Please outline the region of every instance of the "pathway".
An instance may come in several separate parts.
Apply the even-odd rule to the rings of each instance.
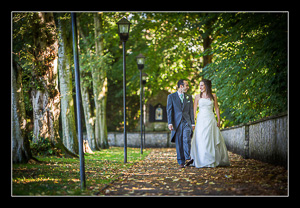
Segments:
[[[287,183],[287,170],[282,167],[272,165],[251,159],[244,160],[241,156],[229,152],[231,166],[227,167],[207,168],[202,168],[198,169],[193,167],[188,167],[180,170],[176,160],[176,152],[175,148],[163,148],[161,149],[152,149],[152,152],[143,160],[135,164],[129,169],[119,178],[102,191],[102,194],[110,196],[120,195],[123,196],[129,195],[138,196],[190,196],[213,195],[281,195],[287,196],[288,192]]]

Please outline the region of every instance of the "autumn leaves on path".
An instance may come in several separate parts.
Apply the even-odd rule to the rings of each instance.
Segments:
[[[186,196],[217,195],[287,195],[287,170],[282,167],[272,165],[251,159],[244,160],[241,156],[229,152],[231,166],[227,167],[207,168],[200,168],[190,167],[179,169],[176,158],[176,152],[175,148],[165,148],[161,149],[152,149],[152,152],[143,160],[138,162],[128,169],[116,180],[105,189],[103,189],[101,195],[114,196],[118,195],[123,196],[129,195],[136,196]]]

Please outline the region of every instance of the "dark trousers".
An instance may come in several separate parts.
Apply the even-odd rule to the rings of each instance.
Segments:
[[[176,130],[175,140],[177,156],[177,160],[179,164],[183,164],[184,165],[186,160],[190,160],[191,138],[191,133],[192,129],[191,128],[185,120],[182,120],[178,127],[177,132]]]

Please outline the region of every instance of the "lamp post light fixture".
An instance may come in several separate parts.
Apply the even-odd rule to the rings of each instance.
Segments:
[[[146,57],[141,54],[139,54],[136,58],[139,71],[140,70],[142,70],[144,68],[145,60]]]
[[[131,24],[127,19],[123,17],[122,19],[117,22],[118,26],[118,31],[121,42],[122,40],[123,50],[123,107],[124,125],[124,163],[127,163],[127,140],[126,121],[126,61],[125,44],[129,37],[130,24]]]
[[[143,154],[143,101],[142,103],[143,95],[142,78],[142,70],[144,67],[145,60],[145,56],[144,56],[141,54],[140,54],[136,57],[138,68],[140,71],[140,120],[141,136],[141,154]]]
[[[142,73],[142,84],[145,85],[147,81],[148,74],[144,73]]]
[[[127,19],[123,17],[122,19],[117,22],[118,26],[118,31],[120,38],[120,39],[122,42],[127,41],[129,37],[130,25],[131,24]]]

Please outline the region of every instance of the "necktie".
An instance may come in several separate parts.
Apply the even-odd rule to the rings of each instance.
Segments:
[[[183,103],[183,99],[184,95],[182,94],[180,94],[180,99],[182,104]]]

